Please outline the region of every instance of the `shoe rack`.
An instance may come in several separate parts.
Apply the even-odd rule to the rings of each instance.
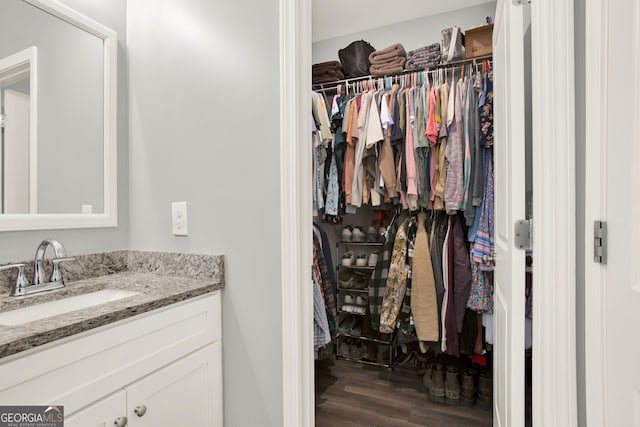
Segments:
[[[372,275],[378,262],[382,261],[381,252],[384,244],[378,241],[372,242],[354,242],[342,241],[336,243],[336,269],[338,281],[338,336],[336,342],[336,358],[344,360],[384,367],[391,370],[393,365],[393,350],[394,334],[380,334],[372,329],[369,305],[369,288]],[[366,255],[366,263],[362,261],[362,255]]]

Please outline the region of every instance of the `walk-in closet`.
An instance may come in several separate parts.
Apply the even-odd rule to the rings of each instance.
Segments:
[[[316,426],[494,426],[494,399],[501,394],[496,380],[504,377],[506,360],[494,351],[495,342],[506,330],[517,338],[524,412],[523,425],[531,425],[532,272],[533,256],[526,238],[531,217],[531,191],[521,195],[523,214],[519,257],[523,278],[516,284],[495,278],[496,234],[496,193],[503,190],[505,158],[494,147],[511,141],[494,137],[494,111],[506,107],[494,104],[494,90],[506,87],[504,75],[495,76],[493,42],[497,3],[471,0],[451,6],[418,4],[375,5],[364,1],[351,3],[313,1],[312,89],[311,93],[313,173],[313,289]],[[522,318],[505,326],[500,300],[496,301],[496,285],[520,289]],[[526,89],[521,113],[523,132],[529,145],[530,123],[525,106],[531,101]],[[526,28],[528,7],[522,5],[524,65],[530,63]],[[524,72],[523,87],[530,88],[530,71]],[[525,149],[526,169],[530,171],[530,152]],[[531,189],[531,173],[527,173],[524,188]]]

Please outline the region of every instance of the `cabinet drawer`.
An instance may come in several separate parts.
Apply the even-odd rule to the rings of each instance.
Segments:
[[[0,362],[0,376],[3,380],[0,386],[0,404],[56,404],[65,406],[65,413],[69,414],[196,350],[210,343],[220,341],[221,329],[220,291],[216,292],[115,323],[43,346],[40,352],[31,350],[23,357],[10,357]]]

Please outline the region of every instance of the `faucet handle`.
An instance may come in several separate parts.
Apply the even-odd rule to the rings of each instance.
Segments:
[[[25,294],[24,290],[29,284],[26,278],[25,271],[25,264],[21,263],[16,264],[12,264],[3,266],[0,266],[0,271],[9,270],[15,268],[18,270],[18,273],[14,287],[11,293],[12,296],[20,296]]]
[[[52,259],[53,269],[53,270],[50,281],[53,282],[63,282],[62,275],[60,271],[60,267],[59,267],[62,262],[72,261],[76,259],[73,257],[63,257],[61,258],[56,258]]]

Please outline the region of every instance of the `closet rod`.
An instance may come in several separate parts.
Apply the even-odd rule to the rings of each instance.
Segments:
[[[433,68],[421,70],[404,70],[401,72],[395,74],[382,76],[375,76],[369,75],[323,83],[317,83],[312,85],[313,90],[317,89],[323,91],[336,89],[338,85],[354,82],[370,80],[374,80],[382,78],[400,76],[413,73],[428,72],[434,72],[437,70],[444,69],[444,70],[456,68],[461,65],[468,64],[477,65],[481,65],[484,60],[489,60],[491,63],[492,55],[487,55],[474,58],[465,59],[451,62],[446,64],[440,64]]]

